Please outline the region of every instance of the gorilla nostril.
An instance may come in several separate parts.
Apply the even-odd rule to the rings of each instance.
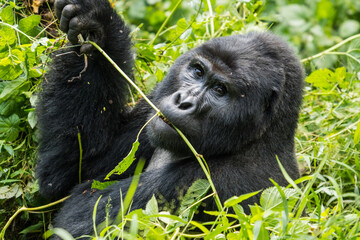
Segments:
[[[178,107],[179,109],[184,110],[190,109],[193,105],[192,103],[188,102],[183,102],[181,103],[180,103]]]
[[[177,106],[181,104],[181,93],[177,92],[178,93],[173,94],[171,98],[171,102],[175,105]]]

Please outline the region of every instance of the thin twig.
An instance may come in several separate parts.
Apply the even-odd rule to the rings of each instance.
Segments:
[[[11,223],[21,212],[26,211],[36,211],[48,208],[56,205],[63,202],[69,198],[71,196],[67,196],[59,200],[46,205],[41,206],[32,208],[22,207],[15,212],[7,222],[3,229],[2,230],[0,235],[0,239],[3,240],[5,235],[5,233],[7,229],[10,225]]]
[[[331,52],[336,49],[351,41],[355,39],[360,38],[360,34],[356,34],[358,35],[354,35],[342,41],[330,48],[313,56],[306,58],[301,60],[302,63],[310,61],[317,58],[321,57],[325,55],[332,54],[329,52]]]

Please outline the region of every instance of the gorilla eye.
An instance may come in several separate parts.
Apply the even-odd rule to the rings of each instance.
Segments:
[[[227,89],[225,85],[221,84],[217,84],[213,89],[221,96],[223,96],[227,93]]]
[[[204,76],[204,71],[203,67],[199,64],[195,64],[197,65],[194,65],[194,71],[197,76],[200,77]]]

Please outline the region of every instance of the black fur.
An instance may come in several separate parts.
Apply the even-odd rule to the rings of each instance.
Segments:
[[[150,95],[153,102],[159,107],[166,117],[186,135],[199,153],[204,155],[210,170],[212,179],[222,202],[233,196],[271,187],[270,177],[281,185],[287,185],[276,160],[277,155],[291,177],[295,179],[299,176],[294,150],[294,137],[302,96],[303,70],[297,58],[283,41],[268,33],[251,33],[249,34],[225,37],[212,40],[178,58],[165,78]],[[97,210],[97,223],[103,222],[105,215],[105,206],[111,196],[111,217],[116,216],[120,206],[120,189],[125,196],[136,163],[120,177],[118,182],[104,190],[91,192],[89,179],[102,179],[129,151],[139,130],[155,112],[142,100],[132,109],[125,107],[129,92],[126,80],[90,45],[58,51],[54,54],[51,69],[44,82],[38,109],[40,133],[39,160],[37,170],[41,193],[52,200],[71,193],[72,197],[67,200],[55,219],[55,227],[64,228],[75,236],[92,233],[92,210],[98,198],[103,195]],[[176,189],[189,187],[195,180],[205,177],[199,165],[177,133],[159,118],[155,118],[141,136],[137,159],[146,158],[146,170],[141,176],[139,185],[133,200],[132,209],[143,208],[153,194],[161,194],[168,202],[178,197]],[[98,43],[125,72],[131,76],[133,57],[128,29],[110,7],[107,0],[56,0],[56,9],[61,19],[61,28],[68,33],[70,42],[76,45],[78,33]],[[78,132],[80,133],[84,151],[82,167],[82,184],[78,184],[79,160]],[[79,53],[87,53],[89,57],[87,68],[83,57]],[[214,201],[207,204],[207,210],[215,209]],[[249,204],[259,200],[255,196]]]

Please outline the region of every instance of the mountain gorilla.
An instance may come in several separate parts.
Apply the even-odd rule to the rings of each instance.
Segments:
[[[185,134],[198,152],[204,155],[220,199],[224,201],[233,196],[271,187],[270,177],[282,186],[288,185],[276,161],[276,155],[291,177],[296,179],[299,175],[294,152],[294,137],[302,96],[303,68],[286,43],[269,33],[251,33],[244,35],[231,36],[214,39],[188,52],[177,59],[165,78],[149,96],[167,118]],[[126,105],[129,93],[128,83],[101,54],[90,44],[60,50],[54,54],[51,69],[44,81],[38,109],[40,134],[39,159],[37,171],[41,193],[49,198],[54,199],[71,194],[56,217],[54,226],[64,228],[76,237],[92,233],[92,211],[97,200],[102,195],[97,211],[97,224],[105,220],[105,205],[111,197],[110,217],[115,217],[120,207],[120,189],[124,197],[127,192],[136,163],[120,176],[117,182],[104,190],[91,190],[91,180],[104,178],[129,152],[140,129],[156,112],[141,99],[133,109]],[[141,175],[139,184],[133,199],[132,209],[143,208],[153,195],[160,195],[170,202],[178,198],[179,189],[187,189],[196,179],[206,178],[197,161],[176,131],[157,116],[140,136],[140,145],[135,158],[146,158],[146,170]],[[71,43],[78,44],[78,34],[99,44],[120,67],[127,74],[131,76],[134,62],[128,29],[106,0],[56,0],[56,13],[60,20],[60,29],[66,32]],[[83,183],[79,185],[79,148],[78,133],[80,133],[83,152],[81,170]],[[206,206],[207,211],[217,209],[212,199]],[[259,201],[259,195],[242,205]],[[85,61],[83,52],[89,57]]]

